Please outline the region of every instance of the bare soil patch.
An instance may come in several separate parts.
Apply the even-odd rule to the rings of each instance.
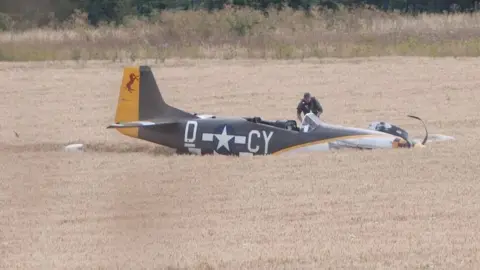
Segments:
[[[165,99],[171,104],[189,111],[242,116],[261,116],[267,118],[295,118],[295,106],[303,91],[311,91],[323,104],[325,121],[365,128],[370,121],[383,120],[398,124],[418,136],[424,135],[421,124],[404,116],[412,113],[425,119],[431,132],[455,136],[458,141],[433,144],[423,150],[341,152],[246,158],[175,156],[167,149],[131,139],[104,128],[113,121],[123,66],[128,64],[102,62],[70,63],[0,63],[3,90],[0,102],[0,206],[0,268],[54,269],[61,268],[228,268],[356,268],[473,269],[479,267],[480,187],[476,174],[480,172],[478,155],[480,84],[478,77],[480,59],[383,58],[382,59],[283,61],[169,61],[164,65],[152,65]],[[59,150],[68,142],[86,142],[89,151],[85,153],[64,153]]]

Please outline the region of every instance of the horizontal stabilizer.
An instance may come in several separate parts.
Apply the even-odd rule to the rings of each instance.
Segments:
[[[159,126],[172,124],[179,123],[175,121],[150,121],[146,120],[144,121],[134,121],[130,122],[116,123],[108,126],[107,128],[125,128],[140,127],[155,126]]]

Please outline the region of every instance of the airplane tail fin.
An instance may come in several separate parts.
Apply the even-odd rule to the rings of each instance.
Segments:
[[[140,66],[136,67],[124,67],[122,83],[120,88],[120,92],[115,115],[115,124],[108,127],[115,128],[121,127],[121,123],[132,122],[139,122],[146,121],[159,124],[172,123],[181,119],[187,119],[196,118],[194,115],[166,104],[161,94],[155,79],[154,75],[149,66]],[[125,135],[133,137],[138,137],[138,125],[126,125],[116,130]]]

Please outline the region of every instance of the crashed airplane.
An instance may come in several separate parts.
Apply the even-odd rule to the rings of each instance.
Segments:
[[[409,116],[421,121],[425,127],[426,135],[422,141],[417,141],[410,139],[406,131],[394,125],[383,122],[374,122],[366,129],[327,124],[311,113],[306,115],[300,129],[297,125],[295,120],[284,120],[268,121],[258,117],[223,117],[190,113],[166,104],[161,94],[153,74],[149,66],[125,67],[116,110],[115,123],[107,127],[116,129],[124,135],[176,149],[178,154],[215,154],[243,156],[248,155],[273,155],[302,152],[325,151],[348,148],[361,149],[410,148],[424,147],[428,138],[428,132],[425,125],[421,119],[415,116]]]

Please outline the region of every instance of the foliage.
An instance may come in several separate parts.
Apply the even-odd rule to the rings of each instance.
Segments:
[[[9,15],[4,13],[0,13],[0,31],[3,31],[12,29],[14,24],[13,20]]]
[[[128,17],[141,17],[150,18],[163,11],[186,10],[195,10],[204,9],[210,11],[222,9],[226,7],[247,7],[262,11],[267,16],[267,10],[281,10],[285,8],[308,11],[307,13],[320,7],[337,10],[341,7],[356,7],[360,5],[365,5],[384,10],[399,10],[403,12],[411,12],[426,11],[431,12],[454,11],[466,11],[476,9],[476,4],[470,0],[1,0],[0,5],[0,31],[13,26],[13,21],[22,21],[15,25],[20,28],[50,25],[57,22],[63,22],[77,10],[88,14],[88,20],[90,24],[97,26],[104,23],[123,24]]]
[[[335,12],[327,10],[313,10],[308,15],[301,11],[288,8],[278,11],[271,9],[267,10],[269,15],[264,16],[262,11],[250,8],[237,9],[226,9],[211,13],[206,10],[164,11],[160,14],[154,14],[149,18],[126,17],[123,25],[119,26],[101,24],[95,27],[89,24],[88,13],[76,13],[61,24],[34,29],[7,31],[0,33],[0,60],[10,61],[29,60],[64,60],[69,59],[79,61],[91,59],[109,59],[113,61],[132,61],[149,58],[161,61],[170,58],[221,58],[225,59],[242,58],[287,59],[317,57],[362,57],[396,55],[409,56],[480,56],[480,14],[427,14],[420,16],[405,15],[369,9],[349,9],[341,8]]]
[[[154,58],[162,61],[170,57],[189,57],[230,58],[252,57],[273,58],[338,57],[392,55],[459,56],[480,56],[480,16],[475,13],[427,14],[416,15],[411,12],[417,10],[439,11],[448,9],[455,2],[463,11],[473,7],[470,1],[454,0],[1,0],[0,5],[0,60],[16,61],[14,60],[107,59],[117,60],[122,59]]]

